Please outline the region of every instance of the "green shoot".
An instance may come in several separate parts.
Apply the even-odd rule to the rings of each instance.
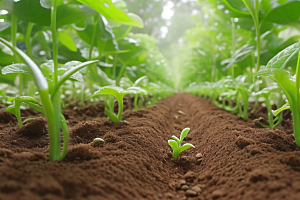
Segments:
[[[299,50],[300,46],[299,42],[288,47],[279,53],[274,57],[270,60],[265,68],[260,70],[256,75],[265,75],[269,76],[273,79],[278,82],[284,92],[286,96],[292,112],[293,119],[294,135],[296,143],[300,148],[300,122],[299,124],[300,118],[300,94],[299,90],[300,86],[299,87],[300,79],[300,54]],[[293,77],[287,70],[283,69],[289,60],[298,52],[298,60],[296,69],[296,73]],[[285,109],[280,109],[283,110]]]
[[[254,96],[261,97],[263,97],[267,108],[268,113],[268,117],[269,125],[260,124],[265,128],[267,128],[274,129],[282,120],[282,113],[278,114],[274,120],[273,118],[274,114],[273,116],[272,106],[269,100],[269,98],[272,92],[278,91],[278,86],[276,85],[274,86],[272,86],[265,88],[262,90],[256,93],[254,93]]]
[[[189,143],[184,143],[186,144],[181,145],[183,141],[183,140],[187,135],[190,130],[190,128],[186,128],[182,130],[180,137],[180,139],[173,135],[172,138],[173,139],[168,140],[169,145],[170,145],[173,150],[173,158],[176,159],[177,159],[180,153],[192,147],[195,148],[195,146]]]
[[[39,102],[39,101],[34,98],[30,96],[19,96],[15,97],[8,97],[7,100],[13,102],[13,105],[10,106],[6,108],[6,111],[10,112],[16,116],[18,121],[19,127],[22,127],[23,123],[22,124],[20,109],[21,103],[28,103],[26,104],[35,106],[34,105],[38,106]]]
[[[128,94],[133,94],[146,93],[146,91],[139,87],[132,87],[125,89],[115,86],[104,86],[106,87],[102,87],[97,91],[89,98],[92,98],[101,95],[110,95],[114,96],[117,100],[118,104],[118,113],[117,115],[110,109],[106,107],[105,110],[105,114],[109,117],[112,122],[119,122],[122,120],[123,106],[123,97]]]

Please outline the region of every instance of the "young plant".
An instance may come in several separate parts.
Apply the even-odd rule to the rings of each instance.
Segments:
[[[299,69],[300,71],[300,54],[299,50],[300,46],[300,43],[298,42],[286,48],[280,52],[268,62],[267,66],[255,74],[256,76],[265,75],[269,76],[273,79],[278,82],[284,92],[286,96],[292,112],[293,121],[294,133],[296,143],[300,148],[300,122],[299,124],[300,118],[300,74]],[[296,70],[296,73],[293,77],[287,70],[283,69],[288,62],[295,54],[298,54],[298,58]],[[283,109],[279,109],[282,111]]]
[[[97,91],[89,98],[92,98],[101,95],[110,95],[114,96],[117,100],[118,104],[118,113],[117,115],[110,109],[106,106],[105,110],[105,114],[109,117],[112,122],[119,122],[122,120],[123,106],[123,97],[128,94],[135,94],[146,93],[146,91],[139,87],[132,87],[125,89],[115,86],[104,86],[106,87],[102,87]]]
[[[48,83],[39,67],[37,66],[35,62],[28,57],[24,52],[19,49],[15,47],[10,43],[2,38],[0,38],[0,42],[4,44],[12,50],[16,54],[22,58],[28,67],[28,71],[32,74],[40,96],[42,106],[36,104],[36,100],[26,98],[26,97],[19,99],[17,97],[18,102],[23,101],[37,110],[42,112],[47,120],[48,125],[48,129],[50,141],[50,145],[49,154],[50,160],[60,160],[66,155],[68,147],[69,136],[66,121],[63,115],[61,114],[59,89],[63,83],[71,77],[74,73],[88,65],[93,64],[98,61],[89,61],[76,66],[69,70],[64,73],[60,78],[56,77],[57,81],[54,81],[53,86],[50,91]],[[63,149],[61,153],[60,130],[61,128],[63,132]],[[18,105],[15,109],[19,110]],[[59,97],[59,101],[57,101],[57,97]],[[54,109],[56,104],[57,109]],[[58,73],[53,73],[56,74],[58,77]],[[18,120],[20,122],[20,116]]]
[[[190,128],[186,128],[182,130],[180,137],[180,139],[173,135],[172,138],[173,139],[168,140],[168,144],[170,145],[173,150],[173,158],[176,159],[177,159],[180,153],[192,147],[195,148],[195,146],[189,143],[184,143],[186,144],[181,145],[183,141],[183,140],[187,135],[190,130]]]
[[[278,87],[279,86],[275,85],[273,86],[272,86],[265,88],[260,91],[256,93],[254,93],[254,96],[258,97],[262,97],[263,98],[266,105],[266,106],[268,113],[268,119],[269,125],[265,124],[261,124],[262,127],[267,128],[274,129],[282,120],[282,113],[281,113],[275,117],[275,120],[273,117],[272,104],[271,106],[270,100],[269,98],[272,93],[273,92],[278,91]]]

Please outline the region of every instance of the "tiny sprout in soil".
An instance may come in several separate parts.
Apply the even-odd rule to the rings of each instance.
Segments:
[[[180,153],[192,147],[195,148],[195,146],[189,143],[186,143],[182,145],[183,140],[187,135],[190,130],[190,128],[186,128],[184,129],[183,129],[180,135],[180,139],[173,135],[172,138],[173,139],[168,140],[168,142],[171,147],[173,151],[173,158],[176,159],[177,159]]]

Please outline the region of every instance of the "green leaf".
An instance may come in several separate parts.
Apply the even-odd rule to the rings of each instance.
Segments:
[[[41,6],[40,1],[41,0],[23,0],[15,2],[11,0],[2,0],[2,2],[3,6],[1,8],[6,10],[10,13],[16,16],[18,19],[26,21],[35,23],[39,25],[46,26],[50,25],[51,11],[50,9],[47,9]]]
[[[111,0],[78,0],[79,2],[92,8],[105,17],[105,18],[110,19],[123,24],[135,26],[143,28],[143,24],[140,23],[140,19],[138,22],[132,19],[122,11],[116,8],[112,2]]]
[[[13,73],[22,74],[27,74],[32,75],[30,70],[28,66],[26,64],[20,63],[16,63],[5,67],[2,69],[2,73],[3,75],[10,74],[15,74]]]
[[[81,69],[87,66],[95,63],[99,61],[96,60],[94,61],[88,61],[80,64],[74,67],[70,68],[70,70],[66,71],[61,77],[59,81],[55,86],[55,88],[54,88],[52,93],[52,97],[54,97],[56,93],[63,83],[68,79],[75,73],[79,71]]]
[[[272,110],[272,114],[275,116],[276,116],[282,112],[282,111],[290,109],[290,107],[289,103],[284,104],[283,106],[276,110]]]
[[[113,112],[106,108],[105,107],[105,112],[104,112],[109,118],[112,122],[119,122],[117,115]]]
[[[47,9],[51,9],[52,5],[52,0],[40,0],[40,2],[41,6]]]
[[[170,139],[169,141],[168,139],[168,144],[170,145],[173,150],[174,151],[178,149],[179,148],[178,143],[174,140]]]
[[[300,1],[292,1],[290,2],[285,4],[277,7],[271,10],[268,14],[264,19],[264,20],[279,24],[285,25],[295,23],[299,23],[300,14],[299,9],[300,11]]]
[[[192,147],[195,148],[195,146],[189,143],[184,144],[183,146],[179,147],[179,154],[184,151]]]
[[[78,51],[77,50],[76,44],[75,43],[71,36],[66,32],[60,31],[58,35],[58,40],[59,38],[60,43],[67,47],[68,49],[74,52]]]
[[[288,62],[294,55],[298,53],[300,45],[299,41],[298,43],[293,44],[286,48],[280,52],[275,56],[267,63],[266,67],[261,69],[256,73],[254,75],[258,76],[259,75],[270,75],[274,73],[274,70],[282,68],[286,67],[285,66]]]
[[[250,15],[250,13],[248,12],[243,11],[235,8],[232,6],[231,5],[227,0],[222,0],[223,2],[228,8],[234,12],[235,12],[242,15]]]
[[[180,137],[180,143],[178,144],[181,144],[182,143],[184,138],[186,137],[190,130],[190,128],[186,128],[182,130]]]
[[[131,87],[126,89],[120,88],[122,87],[112,86],[104,86],[106,87],[102,87],[91,96],[91,98],[92,98],[101,94],[109,94],[115,96],[118,101],[122,98],[127,94],[133,94],[148,93],[145,90],[139,87]]]
[[[269,68],[283,68],[292,57],[299,51],[300,44],[299,42],[292,45],[291,45],[280,52],[268,62],[266,67]]]
[[[12,51],[22,57],[29,67],[34,78],[37,88],[42,91],[48,90],[48,84],[41,71],[34,61],[29,58],[24,52],[17,48],[12,46],[13,45],[9,42],[0,37],[0,42],[1,42],[11,49]]]
[[[173,135],[172,138],[174,140],[178,143],[178,147],[180,145],[180,141],[177,137]]]

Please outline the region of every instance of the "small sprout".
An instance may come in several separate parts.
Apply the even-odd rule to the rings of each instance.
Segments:
[[[186,150],[192,147],[195,148],[195,146],[189,143],[185,143],[185,144],[181,146],[182,143],[184,138],[185,138],[190,130],[190,128],[186,128],[182,130],[180,137],[180,139],[173,135],[172,138],[173,139],[168,140],[169,145],[170,145],[173,150],[173,158],[176,159],[178,158],[179,154],[185,150]]]
[[[95,143],[96,142],[103,142],[105,141],[101,138],[96,138],[92,141]]]

